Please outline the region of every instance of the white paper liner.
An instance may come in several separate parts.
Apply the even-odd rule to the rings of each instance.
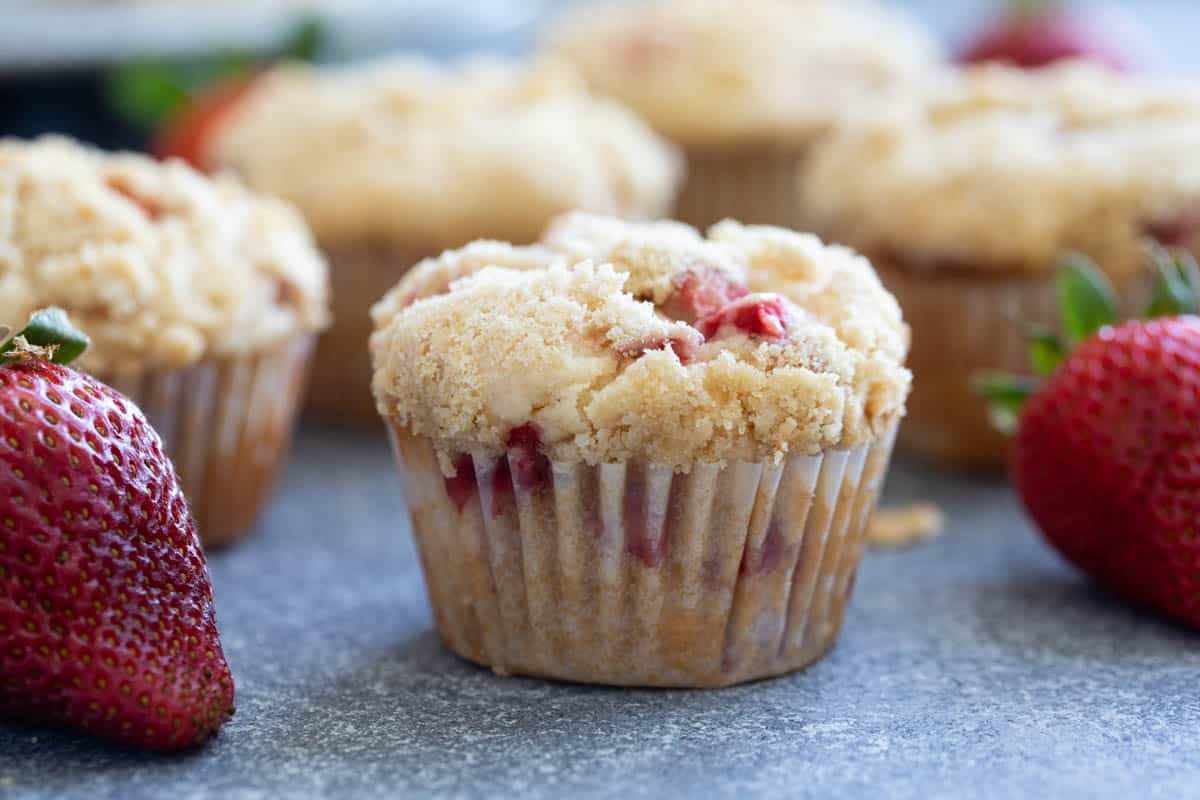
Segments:
[[[369,309],[390,290],[410,268],[423,259],[442,252],[434,247],[407,247],[390,243],[362,241],[321,241],[320,246],[330,263],[332,324],[320,337],[309,383],[305,407],[327,419],[378,424],[378,414],[370,388],[373,372],[368,349],[368,340],[373,329]]]
[[[114,374],[97,376],[133,400],[140,407],[159,434],[175,466],[204,544],[210,547],[228,543],[249,531],[272,492],[278,472],[286,458],[314,340],[307,334],[269,351],[244,357],[210,359],[182,369],[133,375]]]
[[[451,651],[496,671],[611,685],[695,687],[723,686],[796,670],[822,656],[836,640],[863,548],[865,528],[879,494],[895,435],[894,430],[871,446],[770,463],[698,464],[686,475],[657,464],[633,463],[600,465],[550,463],[551,484],[533,492],[506,478],[495,487],[498,460],[482,452],[472,454],[475,482],[467,485],[461,509],[449,493],[430,441],[390,428],[437,628]]]
[[[703,230],[727,217],[748,224],[769,224],[800,230],[806,228],[801,199],[801,173],[809,149],[802,145],[788,150],[764,150],[758,153],[737,152],[725,155],[714,153],[689,153],[687,178],[676,204],[676,218]]]

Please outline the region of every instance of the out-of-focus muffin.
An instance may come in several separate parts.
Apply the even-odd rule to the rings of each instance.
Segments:
[[[415,262],[482,237],[531,242],[554,215],[577,208],[630,217],[656,217],[669,213],[681,174],[681,157],[630,111],[589,94],[569,67],[479,62],[446,68],[410,58],[334,70],[285,65],[263,76],[230,113],[211,145],[210,162],[237,171],[253,186],[289,199],[303,211],[332,265],[335,323],[319,344],[310,405],[330,416],[375,419],[365,345],[370,331],[369,308]]]
[[[156,427],[176,467],[205,545],[224,544],[249,530],[269,496],[287,451],[314,337],[328,321],[327,269],[298,213],[281,202],[253,194],[229,176],[211,180],[179,162],[160,164],[137,154],[104,154],[59,137],[32,141],[0,140],[0,320],[19,327],[36,308],[59,305],[91,338],[92,344],[76,364],[132,397]]]
[[[1100,67],[1074,63],[1032,72],[995,66],[950,73],[927,85],[925,94],[902,101],[817,148],[806,183],[808,215],[822,235],[843,241],[868,255],[903,307],[914,332],[910,364],[917,379],[900,443],[947,464],[993,468],[1005,462],[1006,439],[989,424],[984,405],[970,387],[971,373],[985,368],[1024,373],[1028,368],[1027,324],[1056,323],[1055,267],[1066,252],[1080,252],[1097,262],[1132,305],[1147,282],[1146,247],[1150,241],[1197,250],[1200,242],[1200,94],[1189,88],[1120,76]]]
[[[578,67],[594,89],[629,105],[688,154],[688,178],[679,200],[677,218],[702,228],[725,218],[804,229],[798,203],[798,174],[812,143],[833,126],[886,95],[905,89],[906,83],[940,62],[941,52],[927,33],[899,12],[866,0],[651,0],[645,3],[594,3],[568,15],[549,37],[548,51]]]

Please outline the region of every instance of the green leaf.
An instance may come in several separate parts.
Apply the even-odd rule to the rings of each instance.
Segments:
[[[55,363],[67,364],[83,353],[90,344],[89,338],[71,323],[66,313],[61,308],[51,307],[34,312],[25,328],[18,332],[16,336],[23,336],[30,344],[42,347],[57,347],[50,360]],[[14,349],[14,337],[0,347],[0,357]]]
[[[120,65],[108,79],[106,89],[109,100],[115,111],[132,124],[143,127],[154,127],[173,114],[189,101],[189,93],[175,68],[161,63],[138,62]]]
[[[1018,18],[1029,17],[1035,17],[1053,9],[1058,3],[1053,0],[1010,0],[1013,16]]]
[[[251,72],[261,64],[280,59],[315,61],[326,46],[329,38],[327,30],[318,17],[309,17],[299,21],[295,29],[275,52],[261,58],[245,52],[229,50],[182,60],[132,62],[117,67],[107,77],[105,90],[109,103],[119,116],[135,126],[146,129],[156,129],[187,105],[196,93],[221,80]]]
[[[1027,337],[1030,342],[1030,356],[1035,374],[1040,377],[1045,377],[1054,373],[1066,357],[1066,352],[1058,335],[1053,329],[1042,326],[1031,326],[1027,333]]]
[[[295,30],[281,49],[279,56],[283,58],[307,61],[316,61],[327,44],[327,30],[319,18],[314,15],[300,21]]]
[[[1200,309],[1200,269],[1191,253],[1182,250],[1170,251],[1154,245],[1149,254],[1157,275],[1150,303],[1143,316],[1147,318],[1196,314]]]
[[[1107,279],[1091,260],[1080,254],[1069,254],[1062,259],[1057,280],[1058,302],[1060,319],[1068,344],[1072,345],[1087,338],[1105,326],[1115,323],[1117,319],[1117,303],[1115,293]]]
[[[994,372],[983,372],[973,375],[972,382],[975,391],[987,401],[989,414],[992,424],[999,430],[1010,435],[1015,432],[1025,400],[1036,392],[1040,385],[1037,379]]]

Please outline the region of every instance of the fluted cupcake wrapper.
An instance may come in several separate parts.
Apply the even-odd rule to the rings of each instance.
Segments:
[[[313,345],[313,336],[303,335],[277,348],[252,355],[209,359],[183,369],[156,371],[139,374],[102,374],[97,376],[136,402],[158,432],[178,474],[205,546],[220,546],[240,537],[251,528],[272,492],[279,471],[286,458]]]
[[[1047,324],[1056,318],[1056,299],[1053,276],[939,275],[936,271],[914,272],[876,260],[875,265],[885,286],[897,297],[912,331],[912,344],[907,363],[914,375],[914,385],[900,439],[900,448],[949,465],[979,468],[998,468],[1006,462],[1008,439],[989,422],[986,402],[972,389],[972,375],[981,370],[996,370],[1025,375],[1030,369],[1028,342],[1018,321]]]
[[[739,152],[726,154],[705,152],[688,154],[688,174],[676,204],[676,218],[703,230],[724,219],[731,218],[747,224],[769,224],[800,230],[805,228],[801,202],[801,174],[809,149],[802,145],[791,149],[769,150],[753,153]]]
[[[662,465],[636,462],[596,465],[550,462],[548,481],[522,487],[520,453],[509,454],[507,467],[485,452],[471,454],[472,474],[445,481],[431,442],[400,429],[390,429],[438,631],[451,651],[497,671],[613,685],[699,687],[728,685],[798,669],[824,655],[837,636],[863,549],[865,528],[877,499],[890,456],[895,430],[870,446],[771,463],[696,464],[686,475]]]
[[[410,268],[425,258],[436,255],[442,251],[434,246],[408,247],[392,243],[346,240],[318,242],[329,261],[333,321],[320,337],[307,393],[306,408],[329,419],[378,424],[378,415],[370,389],[373,372],[368,349],[368,341],[373,329],[369,311],[400,279]]]
[[[983,370],[1028,375],[1031,369],[1029,342],[1026,333],[1029,324],[1056,325],[1058,313],[1055,274],[1019,274],[961,270],[919,270],[897,266],[884,257],[872,260],[885,287],[897,297],[913,336],[907,363],[915,378],[899,440],[900,448],[950,466],[990,469],[1003,467],[1007,459],[1008,437],[995,428],[989,419],[986,402],[973,390],[972,377]],[[1137,305],[1147,277],[1134,276],[1119,287],[1130,309]]]

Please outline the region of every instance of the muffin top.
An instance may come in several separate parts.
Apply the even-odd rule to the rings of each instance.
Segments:
[[[93,340],[78,364],[96,372],[138,372],[151,367],[182,367],[207,356],[233,355],[265,349],[293,335],[322,328],[327,320],[327,269],[299,215],[285,204],[253,194],[231,178],[208,179],[180,162],[161,163],[133,154],[106,154],[61,138],[49,137],[32,141],[0,140],[0,321],[19,328],[37,307],[60,305]]]
[[[1031,72],[992,65],[932,80],[920,97],[897,102],[862,126],[826,140],[812,157],[806,202],[817,229],[874,256],[914,266],[1035,272],[1052,269],[1063,251],[1087,252],[1113,275],[1131,274],[1142,266],[1147,236],[1172,244],[1191,238],[1200,224],[1200,93],[1171,85],[1118,76],[1102,68],[1077,63]]]
[[[319,238],[351,237],[398,241],[436,252],[483,236],[531,242],[554,215],[576,208],[629,217],[654,217],[668,212],[681,176],[681,158],[634,114],[611,102],[589,95],[571,68],[541,64],[524,67],[499,62],[475,62],[447,68],[411,57],[340,69],[316,69],[291,64],[267,73],[223,125],[213,145],[212,161],[241,173],[252,186],[282,196],[300,207]]]
[[[883,289],[868,261],[845,248],[825,246],[815,237],[775,228],[721,222],[705,237],[678,222],[632,223],[577,213],[554,221],[540,243],[526,248],[482,241],[419,264],[373,310],[374,391],[381,414],[416,434],[432,438],[449,476],[456,453],[503,450],[518,433],[525,444],[533,431],[543,452],[558,461],[600,463],[640,458],[685,469],[696,462],[771,460],[871,442],[901,417],[911,378],[904,366],[908,334],[895,300]]]
[[[796,142],[823,131],[854,107],[939,62],[940,51],[924,31],[900,13],[866,0],[754,0],[738,3],[727,0],[651,0],[647,3],[599,3],[569,15],[552,36],[550,50],[578,66],[594,89],[621,100],[645,116],[661,133],[693,149]]]

